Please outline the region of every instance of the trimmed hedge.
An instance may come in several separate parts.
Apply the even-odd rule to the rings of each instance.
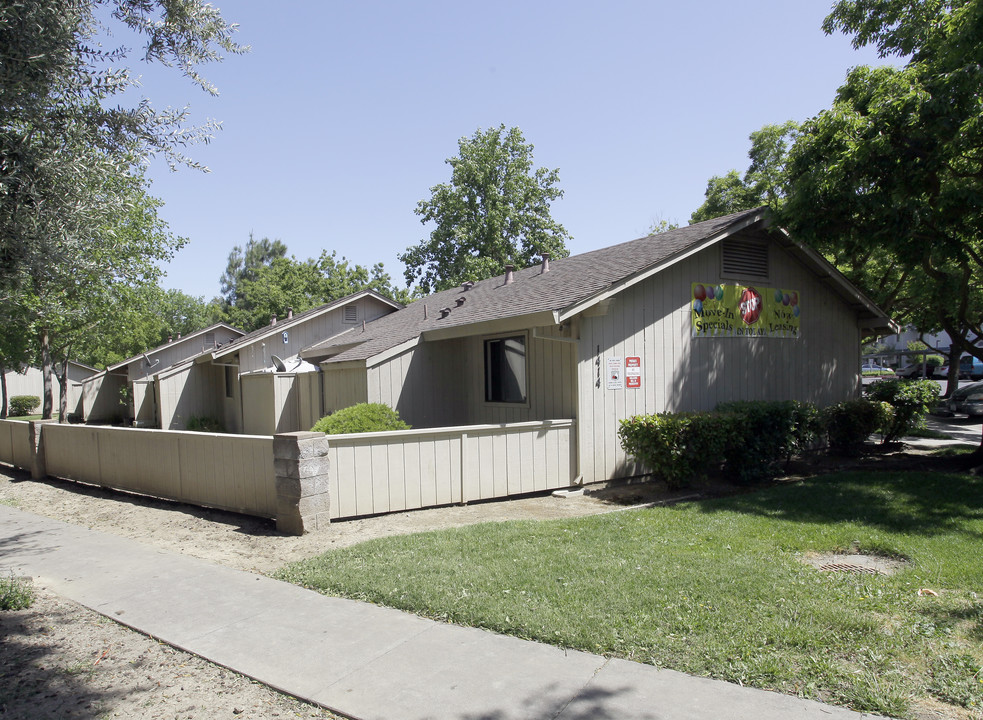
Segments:
[[[743,401],[721,404],[715,412],[668,414],[637,416],[621,421],[619,435],[623,449],[642,463],[671,487],[680,487],[714,467],[723,466],[739,484],[749,484],[768,479],[777,474],[781,462],[786,461],[795,453],[817,443],[823,435],[821,417],[814,405],[794,401],[776,402]]]
[[[751,484],[770,479],[778,474],[780,464],[789,460],[795,452],[799,452],[816,443],[824,435],[819,410],[810,403],[791,401],[768,402],[764,401],[740,401],[720,404],[716,412],[732,415],[734,425],[731,438],[724,455],[725,467],[739,484]]]
[[[401,419],[396,411],[386,405],[378,403],[361,403],[337,411],[320,419],[313,427],[312,431],[330,434],[337,434],[375,432],[410,429],[412,428]]]
[[[30,415],[40,406],[41,401],[39,397],[27,395],[18,395],[9,398],[9,416],[14,417],[20,417]]]
[[[716,461],[718,465],[732,434],[730,417],[706,413],[662,413],[654,415],[636,416],[621,421],[619,431],[622,447],[673,488],[684,486],[694,477],[704,474]]]
[[[618,433],[623,449],[671,487],[680,487],[714,467],[721,468],[738,484],[752,484],[770,479],[779,473],[781,464],[797,453],[827,443],[829,448],[838,452],[857,452],[871,434],[881,431],[884,443],[895,440],[920,425],[938,395],[939,385],[931,380],[908,381],[891,379],[872,386],[869,398],[846,401],[820,411],[810,403],[791,401],[778,402],[746,401],[723,403],[713,412],[687,413],[637,416],[621,421]]]

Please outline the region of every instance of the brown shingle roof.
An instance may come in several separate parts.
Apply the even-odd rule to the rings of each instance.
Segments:
[[[227,344],[213,354],[213,359],[238,351],[256,341],[292,328],[311,318],[353,302],[363,297],[372,297],[395,307],[402,307],[399,303],[371,289],[366,289],[329,302],[302,312],[296,313],[291,319],[284,318],[278,320],[276,325],[267,325],[242,336]]]
[[[550,261],[550,272],[542,273],[540,264],[516,271],[512,284],[505,284],[502,275],[479,282],[467,291],[460,287],[436,293],[413,303],[403,309],[369,323],[364,330],[354,329],[322,344],[319,348],[361,343],[332,357],[331,362],[365,360],[419,336],[422,332],[550,311],[559,311],[590,299],[615,285],[733,228],[740,227],[763,213],[763,208],[756,208],[567,258]],[[443,318],[440,309],[450,307],[452,311]],[[465,298],[463,304],[457,305],[458,298]]]

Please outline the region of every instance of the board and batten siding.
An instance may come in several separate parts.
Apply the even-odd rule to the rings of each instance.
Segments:
[[[328,436],[328,457],[330,472],[331,518],[351,517],[504,497],[567,487],[572,484],[576,471],[575,420],[558,420],[505,426],[491,425]]]
[[[277,506],[272,437],[250,437],[238,435],[51,424],[44,427],[46,469],[49,475],[152,496],[264,517],[276,517]]]
[[[223,367],[206,364],[189,364],[169,374],[161,374],[156,380],[156,398],[159,410],[160,421],[165,430],[186,430],[188,420],[193,416],[223,420],[225,415],[225,405],[224,400],[225,388]]]
[[[28,422],[23,421],[0,419],[0,461],[24,470],[31,470],[30,426]]]
[[[614,296],[604,315],[581,317],[578,365],[581,472],[586,483],[633,475],[643,471],[622,451],[617,433],[620,420],[639,414],[710,410],[722,402],[734,400],[801,400],[823,406],[856,396],[860,335],[855,315],[840,298],[804,266],[776,245],[769,245],[770,271],[768,280],[750,279],[746,283],[760,287],[797,289],[803,311],[799,339],[757,338],[693,338],[690,315],[691,283],[742,282],[733,278],[721,278],[720,246],[707,249]],[[606,374],[607,358],[641,357],[642,369],[641,389],[608,390]]]
[[[341,409],[360,403],[368,402],[367,383],[367,373],[364,365],[350,366],[333,365],[329,363],[321,364],[322,372],[322,404],[324,414],[329,414]]]
[[[534,330],[495,335],[483,335],[423,343],[368,370],[367,376],[369,401],[385,403],[396,409],[402,418],[415,427],[517,423],[553,419],[572,419],[576,417],[576,371],[575,348],[572,343],[535,337]],[[484,344],[485,339],[522,334],[526,337],[528,402],[523,404],[485,403]]]

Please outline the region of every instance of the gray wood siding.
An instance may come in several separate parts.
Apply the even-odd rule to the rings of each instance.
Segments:
[[[204,506],[265,517],[276,517],[277,506],[272,437],[250,437],[220,434],[54,424],[44,430],[46,470],[53,476]]]
[[[275,355],[284,358],[298,354],[301,350],[358,325],[364,320],[368,322],[392,311],[392,307],[374,298],[367,297],[356,300],[358,322],[355,324],[344,322],[344,306],[338,307],[287,328],[282,321],[272,328],[274,332],[261,339],[257,339],[240,349],[239,354],[239,373],[249,373],[272,366],[271,356]],[[287,332],[288,338],[285,344],[282,338],[282,332]]]
[[[370,402],[381,402],[395,408],[403,419],[414,428],[430,428],[464,424],[468,423],[464,393],[466,382],[468,361],[464,340],[456,339],[422,344],[367,370],[367,394]]]
[[[371,402],[382,402],[396,408],[402,417],[414,427],[427,428],[466,424],[515,423],[553,419],[572,419],[576,417],[576,398],[575,346],[570,343],[535,338],[530,330],[527,339],[527,391],[529,402],[525,405],[486,404],[484,392],[484,335],[422,344],[415,348],[368,370],[368,396]]]
[[[570,486],[575,476],[575,421],[561,420],[556,422],[530,423],[507,426],[476,426],[328,436],[328,453],[330,476],[331,518],[350,517],[503,497]]]
[[[249,435],[273,435],[276,428],[276,405],[273,374],[266,373],[251,375],[240,376],[240,383],[242,399],[243,433]]]
[[[224,368],[209,364],[192,364],[172,374],[159,376],[157,380],[157,398],[161,424],[165,430],[186,430],[188,420],[193,416],[214,418],[220,420],[225,418],[225,399]]]
[[[691,338],[690,295],[692,282],[721,282],[720,255],[718,247],[706,250],[615,296],[606,315],[581,318],[578,364],[581,471],[588,482],[626,476],[641,471],[622,452],[617,435],[619,420],[638,414],[713,409],[719,402],[748,399],[809,401],[824,406],[856,395],[860,339],[855,316],[843,302],[810,272],[775,245],[770,247],[771,278],[750,283],[760,287],[779,287],[799,290],[803,312],[800,339]],[[642,388],[607,390],[606,358],[638,356],[642,359]]]
[[[123,413],[123,407],[121,403],[121,391],[125,384],[125,379],[121,376],[102,373],[83,383],[82,394],[82,404],[85,420],[89,422],[102,421],[112,421],[121,417]]]
[[[352,405],[368,401],[367,384],[367,373],[365,367],[347,368],[336,368],[327,364],[322,366],[323,372],[322,376],[323,410],[325,414],[329,414]]]

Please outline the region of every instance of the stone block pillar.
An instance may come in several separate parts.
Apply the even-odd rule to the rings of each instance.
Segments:
[[[323,433],[302,431],[274,435],[273,448],[277,497],[277,530],[288,534],[301,535],[330,523],[328,440]]]

